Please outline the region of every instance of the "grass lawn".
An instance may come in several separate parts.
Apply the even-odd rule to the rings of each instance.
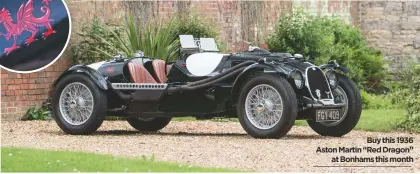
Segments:
[[[153,157],[151,158],[130,158],[116,157],[108,155],[101,155],[92,153],[88,153],[64,151],[59,151],[43,150],[19,148],[1,147],[1,171],[4,172],[99,172],[177,172],[233,172],[234,170],[215,168],[205,168],[188,165],[183,165],[174,163],[162,162],[155,162]]]
[[[364,109],[362,113],[361,117],[355,129],[358,130],[373,131],[384,132],[388,132],[395,131],[395,128],[398,122],[404,118],[404,110],[400,109]],[[177,117],[172,120],[181,121],[190,121],[197,120],[193,117]],[[307,126],[306,120],[297,120],[294,125],[303,126]],[[235,117],[230,119],[212,119],[212,121],[239,121]]]

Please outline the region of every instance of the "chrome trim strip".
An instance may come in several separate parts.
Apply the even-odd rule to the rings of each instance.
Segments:
[[[335,104],[334,101],[334,99],[321,99],[323,100],[318,100],[324,105],[331,105]]]
[[[113,89],[131,90],[162,90],[166,89],[168,85],[166,84],[148,83],[112,83],[111,85]]]
[[[327,104],[329,105],[321,104],[307,104],[307,107],[314,108],[320,108],[331,107],[329,108],[334,107],[343,107],[347,105],[344,103],[336,103],[334,104]]]

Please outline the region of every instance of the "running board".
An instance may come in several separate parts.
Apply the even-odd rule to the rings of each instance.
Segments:
[[[166,89],[168,85],[166,84],[147,83],[146,83],[112,83],[111,85],[113,89],[126,90],[162,90]]]

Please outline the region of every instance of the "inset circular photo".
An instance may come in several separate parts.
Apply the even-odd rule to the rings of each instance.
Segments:
[[[71,27],[71,18],[67,6],[63,0],[15,0],[9,1],[2,0],[0,3],[0,66],[6,70],[18,73],[29,73],[39,71],[54,63],[61,55],[64,51],[70,39]]]

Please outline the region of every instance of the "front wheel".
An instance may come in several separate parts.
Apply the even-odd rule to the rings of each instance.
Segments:
[[[355,127],[358,122],[360,118],[362,107],[362,101],[359,90],[356,85],[352,80],[347,77],[343,75],[339,75],[339,83],[337,88],[333,92],[335,98],[335,102],[342,102],[347,103],[346,107],[342,108],[341,112],[342,114],[341,120],[332,122],[317,122],[314,120],[307,120],[308,124],[314,131],[323,136],[327,136],[340,137],[348,133]]]
[[[91,78],[84,74],[80,73],[74,73],[64,77],[64,78],[59,81],[55,88],[53,96],[53,106],[52,110],[54,119],[58,125],[65,133],[72,134],[90,134],[96,131],[102,123],[106,115],[107,109],[107,97],[105,91],[99,88]]]
[[[172,118],[161,117],[151,118],[143,118],[137,117],[139,118],[130,118],[127,120],[130,125],[134,128],[140,131],[153,131],[151,132],[157,131],[164,128],[167,124],[168,125]]]
[[[241,125],[248,134],[255,138],[280,138],[287,134],[293,125],[297,115],[297,104],[296,95],[292,87],[287,80],[280,76],[268,74],[257,74],[249,79],[242,88],[239,98],[237,108],[238,117]]]

